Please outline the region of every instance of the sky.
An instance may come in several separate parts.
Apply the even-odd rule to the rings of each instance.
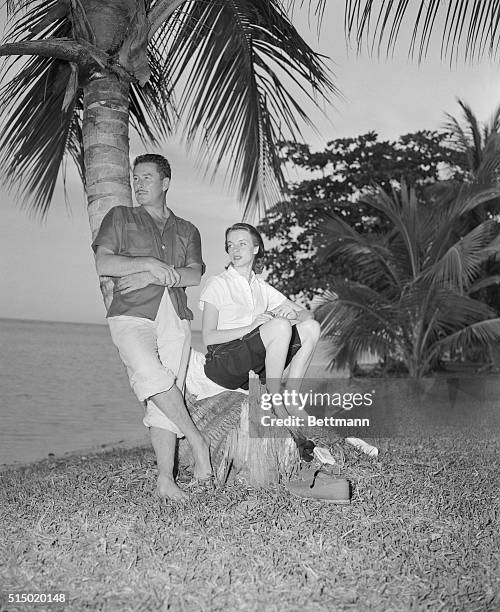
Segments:
[[[318,130],[304,129],[303,141],[320,150],[331,139],[358,135],[374,129],[384,138],[395,138],[401,134],[423,129],[440,129],[446,112],[459,116],[456,99],[460,98],[467,102],[481,121],[487,121],[500,101],[500,68],[487,58],[471,66],[462,61],[451,66],[439,58],[439,39],[435,37],[427,59],[420,65],[406,58],[409,33],[403,32],[394,59],[371,58],[366,51],[359,56],[346,45],[343,29],[343,2],[329,2],[318,40],[315,23],[309,25],[306,11],[296,10],[293,21],[299,31],[314,49],[331,58],[329,65],[343,97],[333,98],[323,117],[311,104],[307,107]],[[105,315],[90,247],[90,234],[83,193],[76,176],[70,176],[68,185],[71,207],[66,209],[61,186],[58,190],[47,218],[42,222],[29,216],[11,196],[0,190],[0,317],[60,321],[104,323]],[[174,171],[167,201],[175,213],[195,223],[200,230],[208,275],[221,272],[226,262],[223,241],[224,231],[227,226],[241,219],[242,208],[235,195],[228,192],[220,178],[213,183],[203,177],[203,169],[197,168],[193,159],[178,142],[170,141],[157,150],[169,158]],[[188,299],[195,314],[194,329],[201,327],[197,301],[199,287],[188,290]],[[131,138],[131,158],[145,151],[139,142]]]

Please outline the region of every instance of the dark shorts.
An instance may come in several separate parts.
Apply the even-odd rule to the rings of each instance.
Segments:
[[[266,351],[259,332],[260,328],[256,328],[241,338],[224,343],[207,346],[206,362],[204,368],[206,376],[219,385],[227,389],[248,389],[248,375],[251,369],[260,376],[261,382],[265,385],[265,361]],[[293,357],[301,347],[301,340],[296,326],[292,326],[292,335],[286,359],[286,366],[290,363]]]

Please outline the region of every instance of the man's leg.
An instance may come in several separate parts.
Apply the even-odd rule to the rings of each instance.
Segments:
[[[148,405],[147,410],[146,421],[150,421],[155,424],[150,426],[148,422],[144,423],[151,427],[150,428],[151,441],[156,454],[158,473],[157,493],[161,497],[171,497],[170,493],[173,477],[174,462],[177,439],[176,435],[172,436],[172,431],[163,427],[164,423],[162,419],[158,419],[159,415],[155,416],[156,406]],[[191,347],[191,335],[189,321],[182,321],[185,331],[185,336],[180,360],[178,369],[176,384],[183,394],[187,369]],[[163,363],[165,359],[164,351],[160,351],[159,356]]]
[[[194,477],[202,479],[209,477],[212,473],[212,469],[210,459],[209,446],[202,435],[196,427],[189,414],[185,406],[183,397],[178,387],[175,385],[169,390],[155,395],[150,398],[154,403],[183,433],[190,444],[192,449],[195,462],[194,469]],[[163,432],[158,433],[159,428],[155,428],[154,434],[156,437],[157,446],[160,456],[157,454],[158,462],[164,464],[163,456],[164,452],[169,451],[169,441]]]
[[[161,428],[151,427],[151,440],[156,455],[158,472],[157,489],[158,496],[162,498],[179,499],[185,499],[189,496],[176,485],[173,475],[175,452],[177,436],[175,433]]]
[[[171,422],[172,429],[183,433],[192,446],[195,460],[195,476],[204,477],[211,473],[209,453],[208,446],[189,416],[180,391],[175,384],[175,374],[161,364],[158,355],[156,324],[152,321],[131,317],[115,317],[108,320],[113,340],[118,349],[122,360],[127,369],[131,385],[140,402],[149,398]],[[162,475],[173,480],[173,473],[164,473],[167,466],[173,466],[175,446],[168,435],[160,444]],[[166,390],[157,392],[161,388]],[[178,493],[174,490],[176,498]]]
[[[193,422],[186,408],[183,393],[191,345],[191,331],[189,321],[180,319],[177,314],[170,299],[168,292],[165,292],[157,315],[157,346],[159,359],[164,367],[175,373],[176,377],[176,388],[171,390],[173,395],[159,394],[151,399],[158,408],[163,411],[184,435],[192,447],[194,462],[194,476],[201,479],[209,477],[212,473],[210,461],[208,444]],[[157,444],[158,451],[162,454],[163,444]],[[157,441],[162,439],[163,434],[156,433]],[[163,463],[160,456],[158,464]]]

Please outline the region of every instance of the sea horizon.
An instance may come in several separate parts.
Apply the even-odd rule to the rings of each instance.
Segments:
[[[13,317],[0,317],[0,322],[7,321],[13,321],[23,323],[23,322],[30,323],[55,324],[85,325],[89,325],[106,326],[106,318],[104,317],[102,322],[86,321],[71,321],[63,320],[41,319],[32,319]],[[201,333],[201,328],[192,328],[192,331],[200,331]]]

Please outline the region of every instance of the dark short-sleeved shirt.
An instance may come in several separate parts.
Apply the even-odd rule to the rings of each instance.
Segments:
[[[200,264],[204,273],[205,267],[202,258],[200,233],[193,224],[177,216],[171,210],[162,234],[153,219],[143,207],[115,206],[103,218],[98,234],[91,245],[95,252],[100,245],[109,249],[116,255],[139,257],[154,257],[174,267],[185,267],[195,263]],[[107,317],[122,315],[133,316],[155,320],[165,287],[152,284],[126,294],[114,291],[112,302],[107,313]],[[173,306],[181,319],[193,320],[193,313],[187,306],[187,299],[184,287],[168,287]]]

